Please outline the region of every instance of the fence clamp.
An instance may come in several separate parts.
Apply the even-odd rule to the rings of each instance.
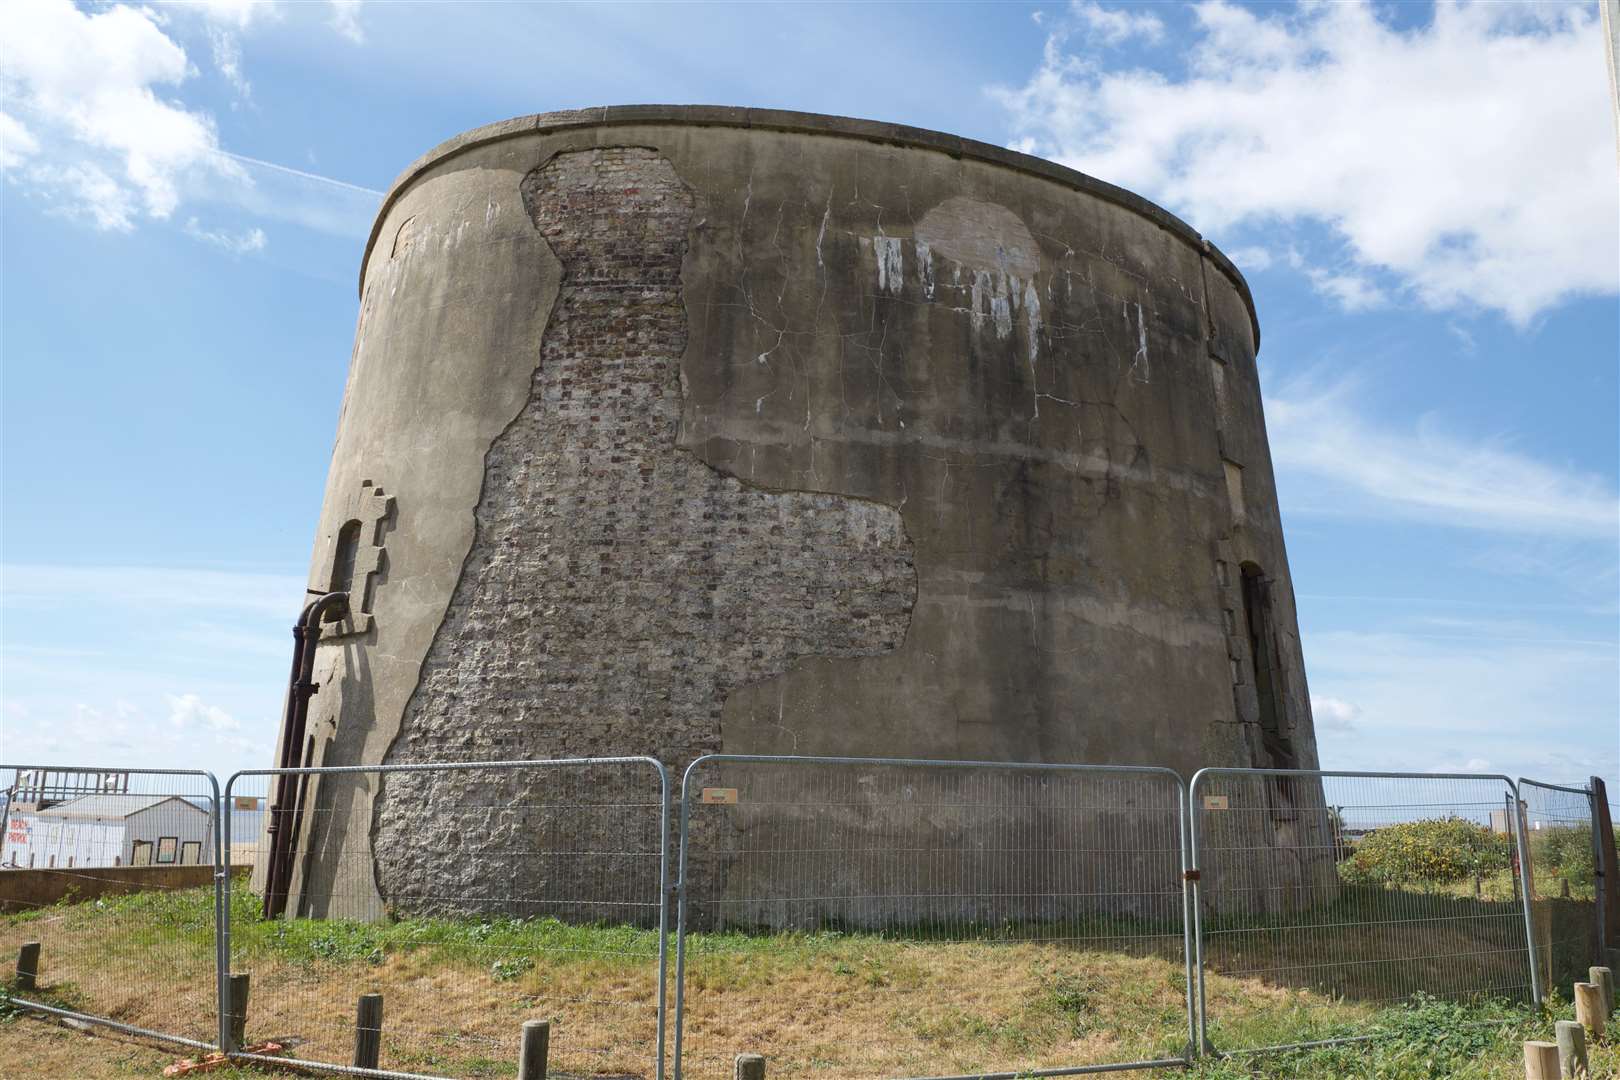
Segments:
[[[1201,871],[1198,869],[1186,869],[1183,874],[1184,880],[1190,882],[1196,882],[1201,880]]]

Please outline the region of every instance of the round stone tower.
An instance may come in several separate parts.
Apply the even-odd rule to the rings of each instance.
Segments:
[[[1234,265],[1182,221],[1131,193],[1045,161],[935,132],[832,117],[744,109],[646,106],[536,115],[476,130],[439,146],[401,175],[378,214],[361,270],[361,310],[311,574],[311,592],[348,589],[353,602],[319,644],[305,760],[328,765],[648,754],[677,769],[706,752],[1167,765],[1187,775],[1204,764],[1314,768],[1316,753],[1255,363],[1258,330],[1248,289]],[[328,816],[301,833],[310,849],[373,862],[377,904],[419,866],[410,851],[438,796],[402,782],[367,799],[321,795]],[[329,853],[301,866],[304,906],[342,859]]]

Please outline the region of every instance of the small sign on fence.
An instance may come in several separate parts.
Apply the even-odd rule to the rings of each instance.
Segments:
[[[701,794],[701,801],[705,804],[732,805],[738,803],[738,790],[734,788],[703,788]]]
[[[1224,795],[1205,795],[1202,800],[1203,808],[1207,811],[1224,811],[1229,809],[1229,797]]]

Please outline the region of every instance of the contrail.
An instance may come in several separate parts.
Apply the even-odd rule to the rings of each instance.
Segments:
[[[276,171],[308,180],[380,198],[386,193],[358,185],[235,153],[216,149],[216,153],[233,160]]]

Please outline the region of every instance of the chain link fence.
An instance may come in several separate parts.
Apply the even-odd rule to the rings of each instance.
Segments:
[[[6,997],[16,1006],[200,1048],[211,1048],[215,1034],[218,833],[216,815],[219,788],[211,774],[187,771],[0,766],[11,778],[0,861],[0,957],[18,957],[25,945],[38,944],[33,977],[7,972]]]
[[[1591,796],[1587,790],[1521,779],[1518,786],[1523,809],[1522,826],[1527,843],[1530,872],[1525,876],[1531,901],[1533,935],[1540,986],[1558,989],[1567,996],[1571,983],[1587,980],[1589,966],[1603,964],[1599,936],[1596,879],[1597,834]]]
[[[346,1067],[353,1059],[358,998],[387,986],[379,1029],[378,1075],[506,1076],[517,1062],[523,1021],[551,1021],[551,1062],[561,1074],[662,1076],[669,783],[664,767],[649,757],[526,762],[280,770],[238,773],[227,784],[227,803],[272,807],[257,835],[229,835],[232,865],[251,867],[247,879],[228,890],[230,972],[250,975],[242,1057]],[[277,871],[272,825],[297,857]]]
[[[1422,994],[1451,1000],[1540,999],[1527,948],[1527,920],[1518,870],[1524,848],[1513,781],[1495,776],[1207,769],[1193,779],[1191,824],[1196,867],[1201,1023],[1204,1037],[1222,1051],[1276,1049],[1336,1038],[1385,1007]],[[1271,995],[1239,994],[1244,984],[1276,988]]]
[[[1020,1076],[1182,1063],[1191,1039],[1181,779],[1170,770],[926,761],[710,756],[694,762],[683,777],[676,1031],[677,1077],[722,1078],[737,1052],[768,1053],[773,1076],[834,1075],[842,1078],[957,1075]],[[1110,990],[1121,982],[1134,987],[1128,1005]]]
[[[204,1049],[228,1044],[243,1058],[381,1077],[509,1076],[526,1019],[550,1020],[553,1073],[640,1078],[729,1076],[736,1053],[765,1053],[773,1076],[1007,1078],[1182,1064],[1195,1053],[1263,1051],[1376,1036],[1380,1010],[1418,997],[1535,1002],[1597,963],[1594,806],[1586,789],[1497,776],[1208,769],[1186,786],[1169,770],[995,763],[710,755],[690,765],[675,804],[666,768],[650,757],[239,772],[221,793],[212,775],[187,771],[15,768],[0,852],[0,955],[26,957],[38,975],[5,980],[6,1003]],[[384,991],[374,1064],[355,1069],[357,1003]],[[248,976],[243,1032],[235,1035],[230,975]],[[677,970],[668,978],[666,922],[677,921]],[[680,888],[671,882],[678,808]]]

